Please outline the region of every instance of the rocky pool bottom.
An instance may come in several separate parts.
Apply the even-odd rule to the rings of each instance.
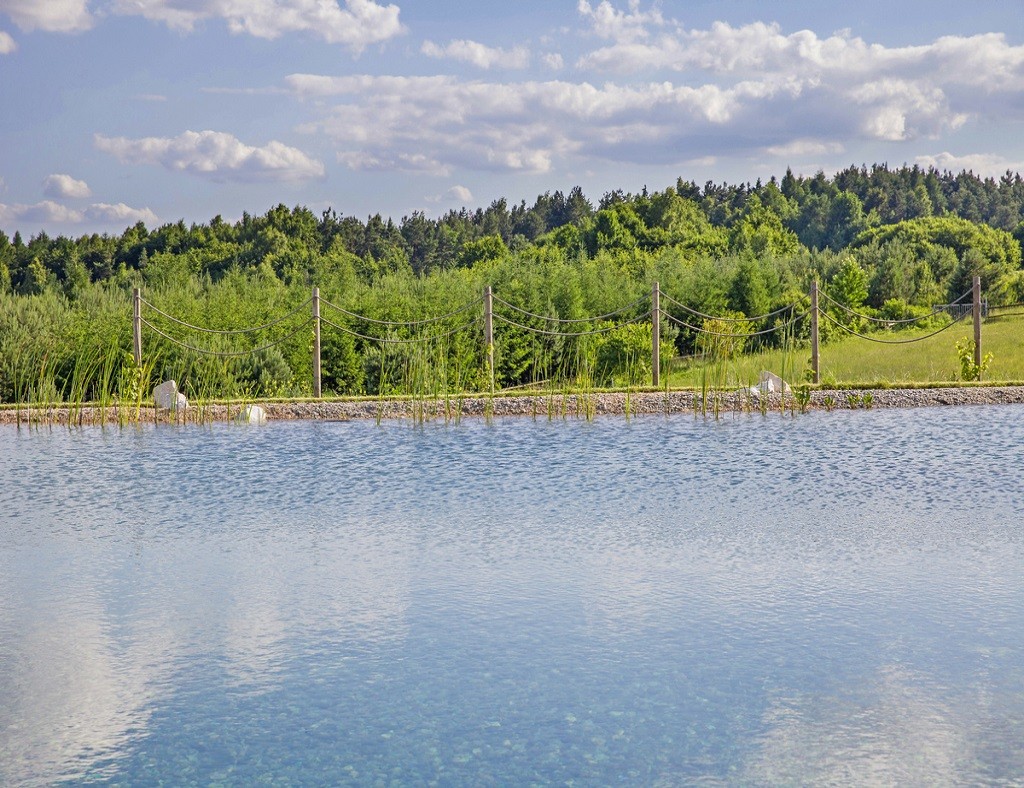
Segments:
[[[813,410],[843,410],[1013,404],[1024,404],[1024,385],[920,388],[849,389],[812,390],[808,400],[801,404],[793,394],[754,394],[747,392],[654,391],[571,394],[535,394],[451,397],[440,399],[327,400],[292,402],[258,402],[269,420],[327,420],[376,419],[456,420],[462,417],[523,416],[550,418],[586,418],[601,415],[628,415],[693,413],[707,415]],[[42,424],[73,425],[133,423],[197,423],[241,420],[251,402],[227,404],[193,404],[179,413],[147,405],[122,411],[116,406],[102,408],[87,406],[72,408],[64,406],[0,409],[0,424]]]

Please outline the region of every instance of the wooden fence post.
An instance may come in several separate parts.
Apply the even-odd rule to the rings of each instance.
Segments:
[[[313,358],[313,389],[314,397],[320,398],[322,394],[321,361],[321,335],[320,304],[319,287],[313,287],[311,300],[314,335]]]
[[[495,382],[494,351],[493,326],[493,306],[492,287],[489,285],[485,287],[484,296],[484,334],[486,349],[491,393],[494,394]]]
[[[137,367],[141,367],[142,363],[141,317],[141,293],[139,288],[133,288],[133,354],[135,363]]]
[[[651,309],[652,343],[651,353],[652,361],[652,387],[658,387],[660,382],[660,294],[659,282],[655,281],[652,287],[652,305]]]
[[[980,276],[974,276],[972,288],[973,292],[973,303],[972,307],[973,315],[974,337],[974,362],[978,370],[978,380],[981,380],[982,349],[981,344],[981,299]]]
[[[817,385],[820,381],[819,366],[819,316],[818,293],[818,284],[817,279],[812,281],[810,294],[811,302],[811,354],[812,382]]]

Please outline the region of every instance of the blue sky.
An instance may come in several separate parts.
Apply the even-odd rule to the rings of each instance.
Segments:
[[[609,189],[665,188],[678,178],[735,182],[821,169],[830,174],[849,164],[921,164],[988,175],[1024,169],[1024,3],[1004,2],[807,2],[572,0],[565,2],[452,2],[349,0],[0,0],[0,228],[9,234],[117,232],[140,219],[148,225],[262,213],[279,202],[363,217],[378,212],[398,219],[418,209],[433,217],[451,208],[485,206],[498,197],[531,202],[540,193],[580,185],[593,200]]]

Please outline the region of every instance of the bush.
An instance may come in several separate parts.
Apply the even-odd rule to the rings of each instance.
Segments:
[[[651,374],[651,351],[652,337],[651,326],[647,324],[633,324],[620,327],[601,336],[596,349],[595,372],[595,382],[601,386],[628,385],[638,385],[649,379]]]

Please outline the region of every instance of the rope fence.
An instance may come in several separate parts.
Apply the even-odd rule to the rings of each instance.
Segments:
[[[133,294],[133,348],[136,364],[142,364],[142,328],[189,352],[224,358],[236,358],[257,354],[284,343],[312,328],[313,346],[312,360],[314,396],[321,397],[321,329],[323,325],[366,343],[385,345],[417,345],[445,339],[468,330],[480,331],[482,316],[483,340],[492,392],[494,388],[494,323],[533,335],[571,339],[604,335],[634,324],[648,323],[651,327],[652,386],[659,386],[661,320],[700,335],[729,339],[752,339],[790,330],[810,317],[811,368],[813,383],[819,383],[819,318],[823,318],[841,332],[876,344],[907,345],[931,339],[973,316],[975,364],[981,366],[981,319],[984,312],[979,278],[975,276],[972,288],[949,304],[937,306],[925,315],[891,320],[861,313],[820,290],[816,281],[811,284],[809,308],[805,297],[756,317],[708,314],[660,291],[657,281],[649,294],[599,315],[568,318],[539,314],[494,295],[489,285],[482,295],[442,314],[406,320],[385,319],[359,314],[320,297],[318,288],[313,288],[312,296],[278,317],[256,326],[224,329],[202,326],[180,319],[143,298],[137,288]],[[181,330],[228,337],[248,335],[274,328],[310,309],[308,316],[286,334],[246,350],[220,350],[203,346],[171,334],[169,327],[157,323],[163,320]],[[954,306],[959,314],[948,323],[924,335],[900,339],[866,334],[838,319],[831,311],[889,329],[926,321],[940,315],[951,315]],[[387,328],[387,336],[376,336],[359,325]],[[995,307],[991,310],[1024,309],[1024,303]],[[701,325],[672,313],[677,312],[704,321]],[[1024,311],[992,314],[996,316],[1024,315]],[[462,319],[482,306],[482,311],[468,320]],[[156,322],[143,315],[144,308],[157,318]],[[721,330],[729,327],[747,327],[751,330]],[[418,332],[413,336],[400,336],[402,332]],[[543,325],[530,325],[526,320],[538,321]],[[830,308],[823,310],[818,297]],[[763,324],[774,318],[775,322],[768,327]],[[563,330],[577,325],[582,330]],[[494,310],[495,305],[511,314]],[[332,317],[321,314],[325,308]]]
[[[950,303],[934,307],[932,311],[921,316],[899,319],[890,319],[877,317],[860,313],[833,298],[823,291],[819,291],[821,296],[834,306],[852,316],[889,327],[896,325],[901,325],[920,322],[941,314],[952,314],[949,307],[960,306],[963,300],[972,295],[973,291],[969,290]],[[958,322],[970,313],[971,305],[963,305],[969,308],[965,310],[956,310],[958,314],[954,317],[954,322]]]
[[[284,315],[258,326],[235,329],[217,329],[199,326],[179,319],[158,308],[143,297],[141,303],[157,314],[176,324],[188,329],[205,333],[226,335],[254,333],[278,325],[301,311],[311,303],[311,299],[306,300]]]
[[[667,320],[675,324],[689,329],[701,334],[723,338],[751,338],[766,335],[785,330],[810,314],[810,309],[800,314],[783,323],[778,323],[771,327],[755,331],[735,333],[715,331],[704,326],[695,326],[668,313],[663,313]],[[708,318],[712,320],[724,322],[724,320],[717,318]]]
[[[570,338],[574,338],[599,335],[609,333],[625,326],[635,324],[646,320],[648,316],[646,314],[615,324],[585,331],[569,332],[564,332],[548,330],[526,325],[509,319],[495,313],[493,318],[505,324],[534,334]]]
[[[541,315],[524,309],[496,296],[492,296],[494,302],[502,305],[522,315],[536,319],[559,324],[574,324],[596,322],[602,321],[617,316],[630,310],[647,301],[647,296],[643,296],[628,304],[606,313],[589,317],[575,318],[563,318]]]
[[[441,322],[464,313],[481,303],[482,298],[475,299],[460,307],[445,314],[417,320],[405,321],[397,321],[376,319],[371,317],[354,313],[321,298],[320,305],[328,307],[348,317],[374,324],[392,327],[414,327]]]
[[[888,340],[863,334],[845,325],[833,317],[827,312],[822,312],[821,315],[834,325],[850,335],[875,343],[893,345],[910,344],[923,341],[931,338],[942,333],[956,325],[965,319],[967,315],[962,315],[944,326],[928,334],[922,336],[899,340]]]
[[[719,322],[732,323],[737,323],[741,322],[750,323],[756,323],[776,316],[799,307],[801,302],[793,302],[787,305],[765,314],[753,317],[739,317],[717,316],[711,315],[694,309],[662,292],[661,297],[673,305],[696,317],[708,320],[714,320]]]
[[[341,325],[321,316],[321,322],[336,329],[359,339],[370,342],[378,342],[386,344],[403,344],[408,345],[428,342],[449,337],[469,327],[474,327],[477,321],[472,321],[448,330],[423,336],[409,338],[393,337],[379,337],[363,334],[345,326]]]
[[[209,356],[227,358],[254,355],[286,342],[296,336],[314,322],[310,317],[304,323],[287,335],[258,347],[241,351],[218,351],[193,345],[182,341],[166,333],[143,317],[140,322],[155,333],[174,344],[190,351]]]

